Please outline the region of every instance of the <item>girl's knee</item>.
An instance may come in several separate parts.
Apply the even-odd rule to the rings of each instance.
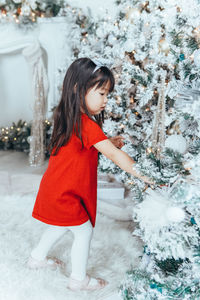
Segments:
[[[93,233],[93,228],[90,222],[90,226],[88,226],[85,232],[85,233],[88,237],[92,237]]]
[[[79,226],[76,226],[76,228],[73,228],[72,231],[73,232],[75,237],[78,238],[76,237],[80,238],[91,239],[93,234],[93,228],[90,221],[87,221],[87,222]]]

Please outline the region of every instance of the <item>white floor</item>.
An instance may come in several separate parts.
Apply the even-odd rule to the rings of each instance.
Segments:
[[[102,214],[102,211],[97,213],[97,221],[92,242],[88,267],[88,273],[94,276],[105,278],[110,284],[102,291],[78,293],[74,294],[66,289],[66,285],[67,279],[70,273],[70,262],[68,266],[72,238],[71,234],[66,234],[53,248],[48,255],[55,256],[66,262],[67,266],[65,271],[52,271],[48,270],[32,271],[26,268],[26,261],[32,248],[37,242],[46,225],[32,218],[31,214],[35,198],[41,177],[46,168],[47,161],[43,167],[30,167],[28,163],[28,157],[24,153],[8,151],[0,151],[0,217],[2,228],[0,235],[1,244],[0,251],[0,265],[1,269],[0,282],[0,299],[5,300],[74,300],[120,300],[119,287],[124,280],[126,271],[132,266],[137,266],[142,250],[142,242],[132,235],[134,225],[132,221],[118,221]]]

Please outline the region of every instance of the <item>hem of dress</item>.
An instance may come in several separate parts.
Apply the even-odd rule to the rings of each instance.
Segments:
[[[42,217],[38,216],[38,215],[33,213],[32,216],[34,218],[40,221],[50,225],[61,226],[75,226],[80,225],[88,221],[89,220],[90,220],[89,218],[85,219],[81,219],[83,220],[77,222],[73,222],[73,225],[72,222],[67,222],[69,223],[63,222],[57,222],[51,221]]]

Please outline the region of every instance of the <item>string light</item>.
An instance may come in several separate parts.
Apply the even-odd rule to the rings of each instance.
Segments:
[[[168,65],[169,68],[175,69],[175,66],[170,63]]]
[[[187,167],[187,168],[184,169],[188,171],[192,169],[191,167]]]
[[[152,153],[152,149],[153,148],[149,147],[147,148],[146,149],[146,153],[148,154]]]
[[[193,54],[189,56],[192,61],[194,60],[194,54]]]
[[[182,12],[182,9],[180,7],[176,6],[177,8],[177,12]]]

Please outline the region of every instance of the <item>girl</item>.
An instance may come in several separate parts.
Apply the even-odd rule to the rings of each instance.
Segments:
[[[124,170],[150,184],[153,184],[148,178],[137,173],[133,169],[134,162],[126,153],[119,149],[123,146],[123,138],[119,136],[108,139],[101,129],[104,118],[104,110],[107,103],[107,95],[114,89],[114,78],[112,73],[105,65],[96,65],[93,61],[88,58],[81,58],[74,61],[68,69],[64,80],[61,100],[56,109],[54,115],[54,126],[50,144],[50,157],[48,167],[42,178],[33,211],[32,216],[37,219],[49,225],[36,248],[32,252],[27,264],[32,269],[44,267],[56,267],[60,262],[47,259],[47,253],[55,242],[68,230],[73,231],[74,239],[71,251],[71,264],[72,270],[67,287],[72,290],[94,290],[102,288],[108,283],[104,280],[99,278],[92,278],[86,273],[86,269],[93,229],[95,227],[97,196],[97,171],[98,151],[111,160]]]

